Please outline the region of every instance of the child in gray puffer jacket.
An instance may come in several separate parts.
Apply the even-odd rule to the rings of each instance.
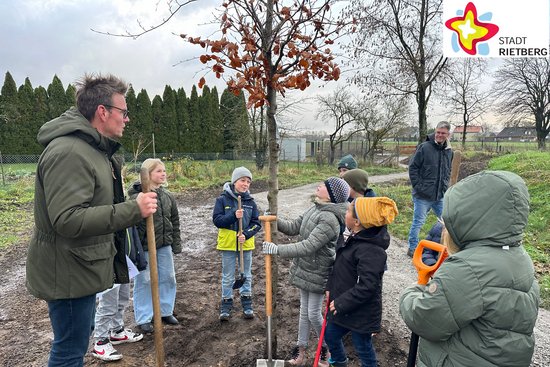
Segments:
[[[290,271],[291,276],[290,280],[293,285],[300,289],[300,314],[297,346],[293,349],[291,359],[287,362],[291,365],[303,365],[305,362],[311,324],[318,337],[321,330],[323,317],[321,311],[326,283],[334,262],[336,245],[343,232],[350,188],[344,180],[336,177],[331,177],[317,186],[314,205],[296,219],[289,221],[278,219],[277,226],[279,231],[291,236],[300,235],[302,240],[298,242],[285,245],[278,246],[270,242],[263,242],[263,254],[270,254],[293,259]],[[327,349],[325,344],[322,350],[319,366],[328,366],[327,359]]]

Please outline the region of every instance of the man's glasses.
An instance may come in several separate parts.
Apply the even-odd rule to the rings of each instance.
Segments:
[[[122,113],[123,117],[123,118],[127,118],[129,113],[130,112],[126,109],[124,109],[111,105],[103,104],[103,106],[111,108],[114,108],[118,110]]]

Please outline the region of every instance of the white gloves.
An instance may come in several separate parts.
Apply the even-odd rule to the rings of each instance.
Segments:
[[[271,242],[263,242],[262,252],[263,254],[267,254],[276,255],[278,252],[278,246],[275,244]]]

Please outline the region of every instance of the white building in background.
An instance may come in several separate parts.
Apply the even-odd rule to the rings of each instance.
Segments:
[[[305,161],[306,157],[306,139],[304,138],[286,137],[280,140],[280,160],[295,161]]]

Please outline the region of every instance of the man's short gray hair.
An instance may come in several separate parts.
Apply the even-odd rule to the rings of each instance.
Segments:
[[[444,128],[450,131],[451,127],[449,123],[446,121],[441,121],[437,124],[436,129]]]
[[[78,109],[84,117],[90,121],[92,121],[96,110],[99,105],[112,105],[112,96],[115,94],[125,95],[128,89],[128,84],[119,78],[109,74],[105,76],[101,75],[86,74],[82,79],[75,83],[77,87],[76,98],[76,104]]]

